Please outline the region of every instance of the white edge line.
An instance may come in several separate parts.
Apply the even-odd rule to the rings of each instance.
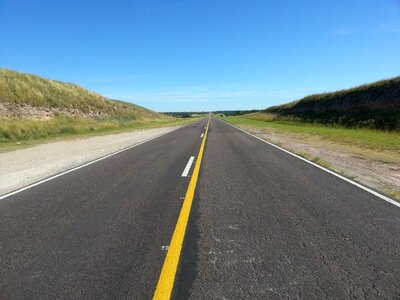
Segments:
[[[331,174],[363,190],[388,202],[400,208],[400,203],[365,186],[352,180],[337,173],[333,171],[319,165],[311,161],[285,149],[276,145],[257,136],[246,131],[231,124],[227,122],[223,121],[225,123],[255,138],[276,148],[283,151],[288,154],[293,156],[314,166]]]
[[[201,135],[201,138],[203,138],[204,134],[203,132]]]
[[[187,164],[182,174],[182,177],[187,177],[188,174],[190,170],[192,164],[194,160],[194,156],[191,156],[189,159]]]
[[[124,148],[111,153],[93,160],[78,166],[72,168],[57,174],[44,179],[33,183],[13,191],[0,196],[0,200],[2,200],[16,194],[29,189],[56,178],[72,172],[105,159],[125,151],[160,137],[185,127],[195,122],[195,121],[167,132],[153,137],[142,141],[133,145]]]

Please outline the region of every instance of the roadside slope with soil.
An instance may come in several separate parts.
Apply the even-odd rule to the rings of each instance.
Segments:
[[[0,68],[0,146],[12,143],[48,139],[53,139],[57,137],[104,132],[111,132],[141,128],[149,126],[167,126],[177,121],[177,119],[144,108],[131,103],[108,99],[100,95],[87,90],[75,84],[46,79],[41,77]]]
[[[355,128],[366,128],[382,130],[400,130],[400,77],[388,79],[375,82],[352,88],[334,92],[310,95],[299,100],[285,104],[267,108],[264,112],[274,114],[277,118],[308,122],[336,125]]]

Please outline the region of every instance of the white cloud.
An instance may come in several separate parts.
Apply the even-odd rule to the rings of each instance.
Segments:
[[[354,31],[343,29],[339,29],[335,30],[330,33],[331,35],[339,37],[346,36],[356,33],[356,31]]]
[[[371,32],[376,33],[393,33],[400,32],[400,23],[383,23],[379,25]]]

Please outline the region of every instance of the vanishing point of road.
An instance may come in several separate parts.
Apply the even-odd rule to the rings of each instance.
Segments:
[[[142,144],[0,200],[0,299],[148,299],[154,298],[195,299],[338,299],[363,298],[400,299],[400,208],[346,181],[216,119],[201,120]]]

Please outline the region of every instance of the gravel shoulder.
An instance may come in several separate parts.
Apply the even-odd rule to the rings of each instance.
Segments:
[[[141,130],[130,132],[72,140],[49,143],[27,148],[4,153],[0,153],[0,196],[61,172],[65,171],[98,158],[144,141],[164,134],[174,130],[182,126],[175,126],[152,129]]]
[[[341,144],[326,140],[293,133],[279,133],[244,125],[235,125],[259,137],[307,158],[344,175],[362,184],[372,188],[400,201],[400,164],[385,162],[371,158],[374,155],[362,156],[359,154],[368,151],[361,149],[354,149]]]

